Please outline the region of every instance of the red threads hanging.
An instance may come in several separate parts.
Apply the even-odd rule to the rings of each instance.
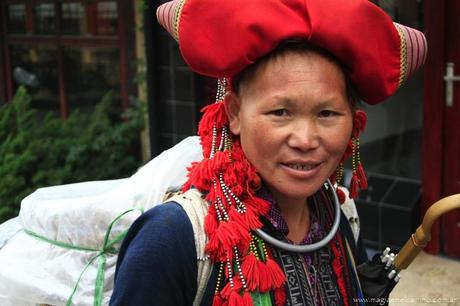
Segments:
[[[282,287],[286,281],[286,277],[284,273],[281,269],[279,265],[272,259],[268,258],[266,262],[267,269],[270,276],[272,280],[272,283],[274,287],[271,289],[274,289],[278,287]]]
[[[352,176],[349,189],[350,191],[350,198],[355,199],[358,195],[359,191],[367,189],[368,185],[367,179],[360,159],[359,146],[359,136],[365,128],[367,121],[367,115],[361,110],[356,110],[354,115],[353,122],[352,137],[348,143],[346,150],[342,158],[342,162],[351,155],[352,159]],[[336,190],[339,201],[343,204],[346,198],[343,192],[338,187]],[[338,166],[337,173],[341,172],[342,163]],[[337,185],[341,185],[341,178],[337,180]]]
[[[252,291],[256,290],[259,286],[259,278],[260,276],[258,267],[258,263],[259,261],[252,252],[245,256],[244,256],[242,264],[242,269],[243,273],[246,278],[246,281],[248,286],[248,290]]]
[[[270,274],[270,272],[267,267],[266,264],[261,261],[258,261],[258,265],[257,266],[259,274],[259,279],[258,281],[259,285],[258,287],[260,292],[264,293],[274,288]]]
[[[350,198],[354,199],[355,198],[358,196],[359,188],[359,184],[357,176],[354,174],[353,174],[350,185]]]
[[[275,306],[284,306],[286,301],[286,294],[284,286],[280,287],[279,286],[276,290],[275,288],[274,294]]]
[[[361,190],[364,190],[368,188],[368,184],[366,175],[365,173],[361,162],[359,162],[356,171],[357,177],[359,182],[359,186]]]

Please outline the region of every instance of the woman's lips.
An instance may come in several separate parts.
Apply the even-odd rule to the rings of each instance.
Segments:
[[[319,172],[320,166],[323,164],[320,162],[311,163],[293,162],[289,162],[287,163],[281,163],[281,165],[286,171],[289,175],[301,178],[307,178],[311,177],[315,175]]]

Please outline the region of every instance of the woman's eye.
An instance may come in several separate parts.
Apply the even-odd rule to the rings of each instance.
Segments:
[[[331,117],[336,115],[337,113],[331,110],[323,110],[319,112],[319,117],[324,118],[326,118]]]
[[[276,116],[280,117],[282,116],[286,116],[288,113],[289,112],[285,109],[278,109],[271,111],[270,114]]]

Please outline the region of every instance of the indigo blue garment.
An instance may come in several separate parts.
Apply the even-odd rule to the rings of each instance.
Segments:
[[[185,212],[179,204],[170,202],[155,207],[146,212],[134,222],[122,244],[118,259],[115,277],[115,285],[110,304],[114,306],[146,306],[153,305],[170,306],[192,305],[197,289],[197,257],[192,226]],[[212,305],[213,288],[209,285],[203,298],[202,305]],[[215,284],[215,273],[217,269],[213,269],[209,284]]]
[[[187,306],[192,305],[197,289],[197,259],[192,225],[181,205],[173,202],[169,202],[155,207],[145,213],[134,222],[123,242],[118,258],[114,289],[110,305],[115,306],[148,306],[152,305],[165,306]],[[357,264],[366,261],[367,256],[360,240],[356,246],[348,221],[342,212],[339,231],[344,235],[351,247]],[[201,306],[211,306],[216,282],[218,269],[214,267],[205,291]]]

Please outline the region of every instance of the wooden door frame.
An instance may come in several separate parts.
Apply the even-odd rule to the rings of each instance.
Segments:
[[[444,114],[444,123],[443,127],[444,143],[443,166],[443,173],[442,196],[446,196],[454,194],[460,193],[460,161],[458,157],[460,153],[460,142],[458,130],[458,123],[460,111],[460,97],[459,93],[460,85],[457,81],[453,83],[453,106],[447,106],[445,102],[446,98],[443,96]],[[447,0],[445,3],[445,45],[444,70],[448,62],[452,62],[456,64],[454,74],[459,75],[460,55],[460,40],[458,34],[458,29],[460,24],[457,16],[460,12],[460,2],[457,0]],[[456,210],[447,214],[442,217],[441,236],[442,241],[441,246],[443,253],[449,256],[460,258],[460,245],[457,238],[460,234],[460,228],[458,224],[460,220],[460,212]]]
[[[423,135],[422,146],[422,186],[423,190],[422,207],[422,217],[430,206],[442,197],[443,167],[444,146],[443,139],[444,113],[444,83],[443,78],[445,70],[445,0],[425,0],[424,7],[425,34],[428,42],[428,55],[424,70],[424,88],[423,127],[422,131]],[[440,239],[441,235],[440,222],[438,221],[433,225],[432,232],[432,238],[425,250],[430,253],[435,254],[439,253],[441,249]]]

